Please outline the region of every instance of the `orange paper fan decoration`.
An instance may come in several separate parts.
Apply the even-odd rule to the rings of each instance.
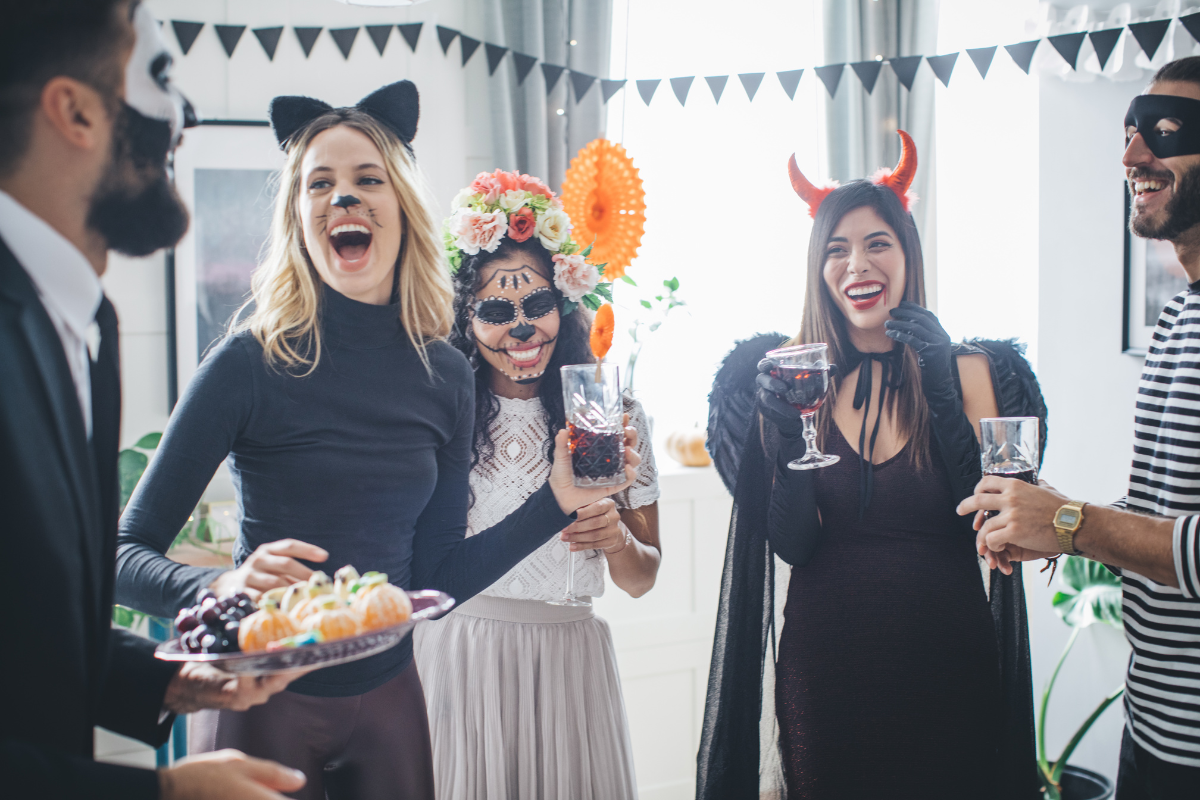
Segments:
[[[613,307],[609,304],[604,304],[596,311],[590,334],[590,345],[593,353],[599,361],[604,358],[611,347],[615,328],[615,324]]]
[[[583,248],[595,242],[587,260],[594,264],[605,264],[604,279],[610,281],[620,278],[636,256],[645,227],[645,197],[639,173],[623,147],[604,139],[596,139],[581,149],[572,161],[562,184],[561,195],[564,210],[573,222],[572,238]]]

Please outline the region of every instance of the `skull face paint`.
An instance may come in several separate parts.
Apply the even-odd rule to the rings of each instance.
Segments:
[[[136,8],[132,21],[136,36],[134,48],[126,68],[125,81],[125,102],[135,111],[148,119],[165,123],[168,127],[170,145],[172,149],[179,143],[183,128],[194,126],[197,121],[192,106],[171,82],[170,73],[173,61],[158,24],[144,3]]]
[[[472,316],[472,331],[481,356],[494,370],[493,381],[509,380],[519,384],[535,383],[545,372],[553,353],[560,326],[560,312],[550,283],[527,254],[519,251],[493,260],[480,270],[480,283]]]

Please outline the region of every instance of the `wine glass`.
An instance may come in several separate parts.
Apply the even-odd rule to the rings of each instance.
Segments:
[[[625,482],[623,405],[621,395],[618,366],[608,364],[580,364],[563,366],[561,370],[563,394],[575,486],[583,487],[612,487]],[[548,603],[566,606],[591,606],[590,602],[577,598],[574,592],[575,550],[569,550],[567,579],[564,597]]]
[[[829,386],[828,345],[823,343],[783,347],[764,354],[777,365],[771,371],[772,376],[788,385],[788,391],[783,395],[784,399],[801,412],[806,443],[806,453],[800,458],[789,462],[787,466],[794,471],[826,467],[839,462],[840,456],[820,453],[816,445],[815,414],[825,400]]]
[[[1040,420],[1036,417],[1008,417],[1004,418],[984,418],[980,420],[981,436],[981,467],[984,474],[1020,480],[1036,485],[1038,478]],[[997,512],[990,511],[985,514],[988,519]]]

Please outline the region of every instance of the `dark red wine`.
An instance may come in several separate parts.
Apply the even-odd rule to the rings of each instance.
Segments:
[[[985,474],[1006,478],[1019,480],[1033,485],[1037,484],[1036,470],[1031,469],[1021,470],[1009,470],[999,469],[994,471],[989,471]],[[995,516],[999,512],[989,511],[985,513],[985,520]]]
[[[579,478],[600,479],[612,476],[624,469],[624,431],[608,433],[595,431],[569,424],[569,442],[574,473]]]
[[[826,396],[828,385],[828,368],[817,369],[810,366],[792,366],[782,365],[771,371],[772,376],[782,381],[790,387],[783,397],[803,414],[814,413],[822,404]]]

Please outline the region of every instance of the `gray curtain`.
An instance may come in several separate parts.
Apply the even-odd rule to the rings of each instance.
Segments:
[[[918,171],[912,188],[920,199],[913,212],[923,245],[928,305],[935,310],[937,281],[934,113],[935,78],[927,64],[921,65],[911,91],[904,89],[888,65],[883,66],[873,92],[869,96],[849,65],[845,68],[836,97],[830,100],[826,94],[827,122],[827,175],[842,182],[870,176],[878,167],[893,167],[899,159],[900,144],[895,132],[899,127],[912,135],[918,151]],[[938,8],[939,0],[824,0],[824,63],[856,62],[901,56],[936,54]]]
[[[565,67],[599,78],[608,78],[611,43],[611,0],[467,0],[465,5],[466,29],[479,31],[485,40],[539,59],[521,86],[517,85],[515,60],[507,54],[492,78],[483,70],[473,70],[467,84],[469,165],[472,173],[496,169],[517,170],[542,178],[557,192],[572,157],[586,144],[604,133],[606,118],[598,79],[584,94],[581,102],[577,103],[569,72],[564,72],[548,96],[541,62]],[[474,58],[484,59],[486,55],[482,45]]]

